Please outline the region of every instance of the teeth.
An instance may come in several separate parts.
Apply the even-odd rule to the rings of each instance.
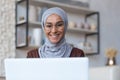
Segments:
[[[53,34],[55,35],[50,35],[54,38],[55,38],[59,35]]]
[[[58,37],[56,35],[52,35],[52,37]]]

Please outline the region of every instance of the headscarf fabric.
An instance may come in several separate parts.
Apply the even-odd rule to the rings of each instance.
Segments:
[[[65,36],[66,35],[64,34],[62,38],[59,42],[55,44],[50,42],[48,38],[45,36],[45,42],[43,46],[39,48],[39,52],[40,58],[56,58],[65,57],[69,57],[72,50],[72,46],[66,42],[65,37]],[[48,17],[49,16],[53,14],[58,14],[56,15],[60,16],[64,23],[64,33],[67,33],[66,32],[68,24],[68,20],[67,15],[63,9],[56,7],[52,7],[54,8],[50,8],[43,13],[41,23],[43,31],[44,31],[44,26]]]

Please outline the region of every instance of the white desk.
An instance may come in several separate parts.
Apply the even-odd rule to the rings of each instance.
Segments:
[[[120,80],[120,66],[107,66],[103,67],[91,68],[90,67],[89,74],[89,80]]]

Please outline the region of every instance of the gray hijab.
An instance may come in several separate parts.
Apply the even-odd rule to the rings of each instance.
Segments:
[[[68,43],[67,44],[65,38],[65,34],[64,35],[60,41],[56,44],[51,43],[47,37],[45,39],[45,44],[41,47],[39,49],[39,54],[41,58],[54,58],[65,57],[69,57],[72,49],[72,45],[71,47]],[[56,14],[60,16],[64,22],[64,30],[66,34],[66,32],[68,24],[68,19],[66,14],[63,9],[56,7],[52,7],[54,8],[50,8],[43,13],[42,18],[41,24],[42,26],[43,32],[44,30],[44,25],[46,22],[47,17],[51,15],[52,14]]]

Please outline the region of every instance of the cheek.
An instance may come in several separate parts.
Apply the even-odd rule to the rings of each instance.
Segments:
[[[45,33],[48,32],[50,31],[44,28],[44,31]]]
[[[64,34],[64,29],[60,29],[59,32],[61,32],[61,34]]]
[[[45,35],[47,36],[50,31],[46,30],[44,30]]]

